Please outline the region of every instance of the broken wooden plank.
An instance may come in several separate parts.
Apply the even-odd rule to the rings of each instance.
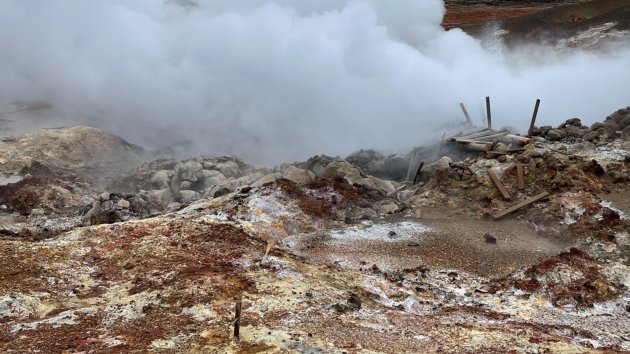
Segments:
[[[471,124],[472,122],[468,113],[463,103],[460,103],[460,106],[465,116],[467,123],[469,123]]]
[[[471,133],[469,133],[455,137],[453,138],[458,139],[472,139],[486,136],[498,133],[498,132],[492,130],[486,129],[484,131],[480,131]]]
[[[524,172],[523,164],[517,162],[516,167],[518,182],[518,184],[519,190],[523,190],[525,189]]]
[[[501,193],[502,195],[506,200],[510,200],[511,198],[510,194],[502,183],[498,176],[493,168],[488,169],[488,173],[491,179],[497,188]]]
[[[465,133],[460,133],[456,135],[454,135],[448,138],[449,141],[454,141],[455,139],[467,137],[472,136],[477,134],[481,134],[485,133],[489,131],[487,128],[484,128],[479,130]]]
[[[522,208],[538,201],[544,199],[549,196],[549,192],[543,192],[535,196],[527,199],[518,203],[513,206],[508,208],[493,215],[492,216],[495,220],[499,219],[509,214]]]

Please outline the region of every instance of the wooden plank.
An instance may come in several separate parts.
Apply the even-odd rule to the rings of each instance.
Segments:
[[[549,196],[549,192],[542,192],[542,193],[518,203],[513,206],[506,209],[497,213],[492,216],[495,220],[499,219],[509,214],[522,208],[538,201],[544,199]]]
[[[510,194],[502,183],[498,176],[493,168],[488,169],[488,173],[491,179],[504,198],[509,201],[511,198]]]
[[[537,99],[536,102],[534,110],[530,124],[527,137],[530,138],[531,138],[533,129],[535,125],[535,123],[537,116],[539,108],[540,103],[540,99]]]
[[[453,141],[454,140],[460,138],[468,137],[486,133],[490,131],[489,129],[485,128],[479,130],[466,133],[462,133],[455,135],[454,135],[447,139]]]
[[[472,123],[472,122],[468,113],[463,103],[460,103],[460,106],[465,116],[467,123]]]
[[[517,162],[516,167],[518,181],[518,185],[520,190],[524,190],[525,188],[524,172],[524,168],[522,164]]]

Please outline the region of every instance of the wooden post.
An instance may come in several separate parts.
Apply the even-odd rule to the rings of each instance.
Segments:
[[[531,138],[533,129],[534,129],[535,123],[537,116],[539,108],[540,103],[540,99],[537,99],[536,102],[533,114],[528,132],[528,138]]]
[[[543,199],[550,195],[546,192],[543,192],[533,197],[527,199],[515,205],[495,214],[492,216],[495,220],[503,217],[515,211],[533,203]]]
[[[498,176],[493,168],[488,169],[488,173],[495,185],[502,195],[506,200],[510,200],[511,198],[509,193],[500,180]]]
[[[492,129],[491,111],[490,104],[490,98],[488,95],[486,98],[486,102],[487,120],[487,125],[488,129]]]
[[[468,113],[463,103],[460,103],[461,110],[462,110],[465,116],[467,123],[472,123],[472,122]]]
[[[516,166],[517,175],[518,181],[518,185],[520,190],[524,190],[525,189],[524,172],[523,165],[520,163],[519,162]]]
[[[240,327],[241,309],[242,299],[240,294],[236,300],[235,320],[234,321],[234,338],[238,340],[240,336]]]

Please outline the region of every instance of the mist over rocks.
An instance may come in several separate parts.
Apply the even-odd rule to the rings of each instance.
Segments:
[[[344,156],[365,146],[387,152],[408,150],[413,145],[439,140],[441,123],[463,119],[457,103],[465,102],[476,123],[483,117],[483,97],[491,95],[496,122],[525,131],[535,98],[543,101],[538,121],[556,126],[569,116],[581,116],[586,126],[611,110],[627,104],[630,97],[630,49],[620,47],[606,54],[578,50],[556,55],[552,49],[536,45],[507,50],[498,42],[491,48],[458,29],[445,31],[440,25],[445,6],[440,0],[370,1],[217,1],[190,2],[174,1],[114,2],[86,1],[30,2],[5,0],[0,3],[0,95],[3,101],[45,101],[54,107],[43,112],[23,112],[11,122],[19,132],[44,126],[86,124],[109,130],[132,142],[152,149],[167,146],[188,154],[236,155],[248,161],[270,165],[304,159],[319,153]]]

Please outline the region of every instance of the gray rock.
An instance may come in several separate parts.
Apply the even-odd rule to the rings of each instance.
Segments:
[[[222,157],[220,158],[215,158],[207,160],[204,160],[203,165],[204,169],[211,170],[215,170],[220,172],[227,178],[235,178],[239,177],[242,173],[241,172],[239,161],[238,159],[230,157]]]
[[[557,141],[562,139],[566,137],[566,133],[564,130],[560,129],[553,129],[549,131],[548,130],[546,137],[548,140],[553,141]]]
[[[178,164],[175,169],[175,174],[179,175],[180,179],[184,181],[188,181],[195,182],[201,178],[203,178],[203,165],[196,161],[188,161],[183,163]]]
[[[297,184],[301,185],[305,185],[310,183],[314,180],[315,176],[313,172],[295,167],[296,166],[288,166],[283,172],[282,177],[287,179]]]
[[[192,190],[180,190],[179,193],[180,201],[183,203],[190,203],[200,198],[200,193],[197,192]]]
[[[586,142],[587,141],[591,142],[599,137],[599,132],[597,131],[591,131],[587,133],[583,136],[583,138]]]
[[[622,130],[629,126],[630,126],[630,114],[628,115],[627,115],[620,121],[619,126]]]
[[[383,180],[376,177],[371,176],[369,177],[363,178],[356,181],[355,183],[369,188],[377,190],[384,195],[388,195],[395,192],[395,188],[393,184],[389,181]]]
[[[169,188],[169,183],[172,175],[172,171],[168,170],[159,170],[151,177],[150,182],[155,189],[162,189]]]
[[[188,190],[192,188],[193,182],[189,181],[182,181],[180,184],[179,189],[182,190]]]
[[[203,171],[204,175],[204,189],[212,188],[214,186],[224,184],[227,179],[220,171],[212,170],[205,170]]]
[[[120,199],[117,203],[116,205],[118,209],[129,209],[130,206],[130,202],[124,199]]]
[[[596,122],[591,125],[590,130],[595,131],[599,129],[599,128],[603,128],[604,126],[604,124],[600,122]]]
[[[338,177],[344,178],[348,183],[353,184],[357,182],[363,178],[363,177],[359,169],[355,167],[346,161],[337,160],[328,164],[325,169],[323,175],[325,177],[331,178]]]
[[[617,125],[617,122],[610,120],[608,120],[604,122],[604,128],[609,132],[613,132],[613,133],[620,130],[620,127],[618,123]]]
[[[108,201],[110,198],[110,193],[108,192],[104,192],[100,194],[99,195],[98,197],[101,202]]]
[[[162,209],[171,203],[175,201],[172,193],[169,188],[158,190],[153,190],[148,192],[148,196],[151,203],[157,206]]]
[[[578,118],[572,118],[567,120],[566,120],[565,124],[568,126],[573,126],[580,127],[581,125],[581,120]]]
[[[624,128],[621,136],[623,140],[630,141],[630,126],[629,126],[625,128]]]

